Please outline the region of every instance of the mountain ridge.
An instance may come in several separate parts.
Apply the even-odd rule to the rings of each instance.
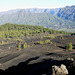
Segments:
[[[60,8],[59,13],[58,11],[57,16],[62,18],[63,19],[74,21],[75,21],[75,5],[71,6],[67,6],[63,8]]]
[[[15,9],[2,12],[0,12],[0,17],[4,15],[17,13],[21,11],[22,10],[24,10],[28,13],[49,13],[53,15],[56,15],[60,8],[53,9],[45,8],[47,9],[39,8],[28,8],[26,9]]]
[[[75,22],[69,19],[70,20],[64,19],[61,17],[57,16],[58,13],[56,13],[64,8],[58,9],[39,9],[35,8],[33,9],[17,9],[16,11],[14,10],[10,10],[10,13],[8,10],[7,13],[4,15],[0,16],[0,24],[10,23],[19,24],[34,25],[40,25],[44,27],[53,29],[58,30],[64,30],[64,29],[69,31],[70,30],[74,30],[75,32]],[[65,9],[70,7],[68,6],[66,7],[65,8]],[[73,7],[72,5],[70,8]]]

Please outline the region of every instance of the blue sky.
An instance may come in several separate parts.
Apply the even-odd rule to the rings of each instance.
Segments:
[[[56,8],[68,6],[75,5],[75,0],[0,0],[0,11],[6,11],[11,9],[15,9],[22,8],[20,9],[25,8]]]

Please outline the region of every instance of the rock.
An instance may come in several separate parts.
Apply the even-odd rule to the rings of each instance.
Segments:
[[[70,61],[72,61],[73,63],[74,59],[73,58],[69,58],[69,57],[65,60]]]
[[[68,71],[65,65],[61,64],[61,66],[55,66],[57,65],[52,66],[52,75],[68,75]]]
[[[74,59],[73,58],[69,58],[69,57],[65,59],[65,63],[68,68],[72,68],[74,65]]]

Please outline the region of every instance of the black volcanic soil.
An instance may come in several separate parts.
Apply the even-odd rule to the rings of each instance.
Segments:
[[[64,35],[62,36],[66,39],[61,39],[61,37],[59,36],[54,39],[53,39],[50,41],[54,43],[52,44],[47,44],[39,45],[41,44],[33,45],[33,47],[26,48],[21,50],[17,50],[16,48],[16,44],[15,42],[10,44],[0,45],[0,73],[5,74],[16,75],[20,74],[21,75],[51,75],[51,69],[52,65],[56,65],[65,64],[67,67],[69,71],[69,75],[73,75],[75,74],[74,69],[75,71],[75,67],[71,68],[68,68],[68,65],[63,61],[68,57],[72,57],[75,61],[75,49],[74,49],[71,51],[66,51],[65,48],[66,44],[70,42],[73,42],[71,43],[75,44],[75,36],[66,35],[66,36]],[[40,40],[40,38],[42,35],[41,36],[37,36],[33,38],[31,36],[29,39],[25,38],[26,42],[30,44],[32,44],[31,41],[34,41],[32,42]],[[8,49],[9,45],[12,48]],[[56,47],[55,45],[56,43]]]

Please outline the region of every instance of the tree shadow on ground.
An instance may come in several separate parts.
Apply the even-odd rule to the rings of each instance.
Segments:
[[[57,46],[62,49],[66,49],[66,47],[61,46]]]

